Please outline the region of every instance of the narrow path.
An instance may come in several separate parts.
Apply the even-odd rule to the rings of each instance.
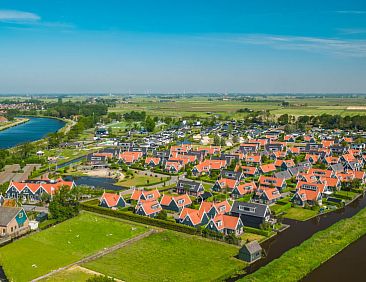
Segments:
[[[39,277],[32,280],[31,279],[32,282],[39,281],[62,271],[66,270],[71,267],[77,265],[85,263],[91,261],[108,254],[113,252],[121,248],[133,243],[149,236],[154,233],[159,232],[159,231],[155,229],[151,229],[151,230],[125,241],[113,246],[86,257],[80,260],[65,266],[52,271],[44,275]]]

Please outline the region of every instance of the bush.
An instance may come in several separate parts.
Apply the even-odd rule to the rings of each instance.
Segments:
[[[264,236],[267,237],[269,237],[271,235],[271,231],[269,230],[258,229],[256,228],[245,226],[244,229],[245,232],[251,233]]]

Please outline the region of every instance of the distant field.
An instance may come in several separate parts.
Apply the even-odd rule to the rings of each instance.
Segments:
[[[269,110],[273,115],[289,114],[297,116],[304,115],[338,114],[343,116],[348,115],[366,115],[366,99],[363,97],[352,98],[348,97],[344,98],[336,97],[306,98],[297,98],[282,96],[270,96],[265,99],[259,96],[258,101],[247,102],[236,100],[220,100],[196,96],[191,98],[179,98],[163,102],[156,98],[141,97],[131,99],[128,104],[119,104],[115,107],[110,109],[111,112],[118,112],[122,113],[132,111],[146,111],[149,115],[156,116],[189,117],[193,116],[202,117],[209,117],[213,114],[219,114],[224,117],[237,118],[243,118],[248,114],[236,112],[239,110],[247,108],[254,111]],[[290,103],[289,107],[282,107],[281,101],[285,101]]]
[[[113,253],[109,254],[94,261],[86,263],[83,267],[126,281],[213,281],[234,273],[244,268],[246,263],[233,257],[237,254],[239,250],[236,246],[218,243],[193,236],[169,231],[163,232],[154,234],[137,242],[120,249]]]
[[[109,247],[118,243],[124,241],[144,232],[146,229],[140,226],[126,223],[116,220],[102,217],[97,215],[87,213],[83,213],[78,216],[48,229],[21,239],[3,247],[0,250],[0,262],[9,280],[18,282],[27,281],[43,275],[58,268],[79,260],[104,248]]]

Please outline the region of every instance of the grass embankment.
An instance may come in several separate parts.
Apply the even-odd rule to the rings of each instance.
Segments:
[[[292,207],[285,211],[284,217],[287,218],[301,221],[305,221],[317,215],[319,211],[307,209],[299,207]]]
[[[315,234],[309,239],[305,241],[300,245],[286,252],[279,258],[271,262],[254,273],[243,278],[239,281],[298,281],[342,250],[350,244],[366,234],[366,207],[357,214],[351,218],[342,220],[326,229]]]
[[[112,246],[144,232],[146,229],[139,225],[129,224],[118,220],[106,218],[98,215],[87,213],[83,213],[78,216],[48,229],[18,240],[0,249],[0,262],[9,280],[18,282],[25,281],[29,281],[61,267],[77,261],[104,248]]]
[[[195,236],[188,235],[166,230],[160,233],[156,233],[137,242],[129,245],[94,261],[86,263],[83,267],[126,281],[207,281],[218,280],[236,273],[244,268],[246,263],[233,257],[238,254],[238,248],[230,245],[215,242]]]
[[[123,180],[117,183],[116,185],[124,186],[126,187],[137,186],[135,187],[143,186],[147,185],[147,186],[156,184],[160,183],[169,179],[168,177],[163,177],[144,175],[135,174],[133,177],[133,178]]]
[[[0,127],[0,131],[16,126],[24,123],[29,121],[29,119],[27,118],[15,118],[14,121],[7,122],[3,123]]]

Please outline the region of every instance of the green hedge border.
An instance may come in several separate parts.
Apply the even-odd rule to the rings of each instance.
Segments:
[[[172,230],[189,234],[194,235],[200,235],[200,231],[197,229],[186,225],[180,224],[173,222],[157,219],[152,218],[131,213],[117,210],[113,210],[90,204],[88,202],[80,203],[80,207],[84,210],[93,212],[113,217],[115,217],[140,223],[154,226],[158,227]]]

